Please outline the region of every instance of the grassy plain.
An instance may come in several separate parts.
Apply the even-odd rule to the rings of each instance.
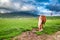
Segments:
[[[22,33],[23,32],[32,30],[32,28],[37,28],[38,22],[38,18],[37,17],[34,17],[30,18],[0,18],[0,40],[4,39],[8,40],[13,37]],[[60,31],[60,18],[58,17],[47,17],[47,21],[44,27],[44,30],[42,32],[38,32],[37,30],[36,34],[38,35],[45,34],[53,34],[55,32]]]

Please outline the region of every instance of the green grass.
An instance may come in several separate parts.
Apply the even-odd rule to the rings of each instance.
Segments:
[[[55,19],[51,20],[53,19],[48,19],[44,27],[44,30],[41,32],[36,31],[38,32],[35,33],[39,35],[44,34],[52,34],[58,31],[60,31],[60,19]]]
[[[37,28],[38,19],[36,18],[0,18],[0,40],[4,39],[9,40],[11,40],[9,39],[20,34],[23,32],[32,30],[32,28]],[[47,19],[47,21],[44,27],[44,30],[42,32],[38,32],[37,30],[36,34],[38,35],[43,34],[52,34],[57,31],[60,31],[60,19]]]
[[[23,32],[28,31],[33,29],[31,28],[37,27],[37,19],[35,18],[12,18],[14,19],[10,18],[6,19],[8,18],[1,18],[0,21],[0,37],[1,39],[13,37],[17,35],[22,33]]]

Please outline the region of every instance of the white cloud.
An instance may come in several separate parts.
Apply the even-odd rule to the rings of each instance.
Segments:
[[[58,3],[58,0],[50,0],[50,3],[54,4]]]
[[[39,7],[37,8],[39,12],[38,16],[39,15],[42,15],[51,16],[51,12],[52,14],[52,16],[60,16],[60,12],[52,11],[41,6],[42,7]]]
[[[36,9],[35,8],[35,6],[34,6],[31,4],[32,5],[28,4],[27,4],[23,2],[18,3],[20,2],[13,2],[10,0],[1,0],[0,3],[0,7],[12,9],[18,11],[28,11]],[[20,0],[20,1],[21,1],[22,0]]]
[[[12,8],[11,5],[11,0],[0,0],[0,8]],[[2,13],[11,12],[9,11],[4,9],[0,9],[0,13]]]
[[[1,9],[0,9],[0,13],[9,13],[12,12],[7,10]]]
[[[13,2],[12,4],[11,0],[1,0],[0,3],[0,7],[8,8],[12,8],[13,6]]]
[[[0,13],[6,13],[4,11],[0,11]]]
[[[27,2],[31,2],[36,3],[36,1],[34,0],[23,0],[21,1]]]
[[[14,3],[15,9],[17,9],[19,11],[26,11],[35,10],[35,6],[28,4],[23,4],[22,6],[22,3]]]
[[[15,9],[18,11],[20,11],[22,4],[20,3],[14,2],[13,4]]]
[[[15,7],[19,8],[20,6],[20,4],[18,3],[14,3]]]
[[[31,10],[35,10],[39,12],[39,15],[40,15],[40,13],[44,13],[44,15],[50,15],[50,13],[57,13],[53,11],[50,11],[50,10],[45,8],[46,7],[46,5],[55,5],[58,6],[60,8],[60,4],[58,4],[56,5],[57,2],[58,2],[57,0],[50,0],[51,1],[51,3],[48,3],[48,2],[41,2],[41,3],[39,3],[38,2],[36,3],[36,1],[35,0],[20,0],[20,2],[17,1],[17,2],[12,2],[12,0],[0,0],[0,9],[2,7],[2,8],[7,8],[12,10],[13,9],[14,12],[16,10],[16,11],[31,11]],[[1,13],[4,13],[4,12],[12,12],[7,10],[0,10]],[[33,3],[36,3],[37,6],[38,6],[36,10],[36,7],[33,5]],[[40,5],[43,5],[43,6],[40,6]],[[13,1],[15,1],[15,0],[13,0]],[[26,4],[25,2],[27,2]],[[29,2],[31,2],[30,4]],[[60,14],[60,12],[59,13]],[[28,3],[28,4],[27,3]],[[57,14],[58,15],[58,14]]]
[[[49,5],[51,3],[46,2],[42,2],[40,3],[36,3],[38,4],[45,5]]]
[[[9,3],[11,1],[9,0],[0,0],[1,3]]]
[[[39,7],[37,8],[39,12],[38,16],[39,15],[44,15],[52,13],[53,12],[49,10],[41,6],[42,7]]]
[[[52,11],[48,9],[47,9],[44,7],[41,6],[37,8],[39,12],[38,16],[39,15],[42,15],[51,16],[51,13],[54,14],[52,16],[60,16],[60,12]]]
[[[46,3],[42,3],[45,5],[49,5],[49,3],[47,1]]]
[[[30,11],[28,10],[34,10],[35,8],[35,6],[27,4],[28,5],[23,5],[21,8],[22,11],[28,11],[26,10]]]

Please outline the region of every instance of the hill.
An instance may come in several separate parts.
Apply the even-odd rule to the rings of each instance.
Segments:
[[[5,17],[7,18],[11,17],[10,18],[18,17],[16,18],[21,17],[33,17],[37,16],[37,15],[30,12],[14,12],[10,13],[2,13],[4,14],[0,13],[0,17],[5,18]]]

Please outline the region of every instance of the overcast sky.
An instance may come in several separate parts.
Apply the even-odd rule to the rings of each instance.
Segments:
[[[15,12],[24,11],[28,11],[32,12],[38,15],[44,14],[45,15],[51,15],[49,14],[53,13],[53,15],[57,16],[55,15],[60,16],[60,0],[0,0],[0,13],[4,13]],[[35,12],[36,10],[36,13]]]

